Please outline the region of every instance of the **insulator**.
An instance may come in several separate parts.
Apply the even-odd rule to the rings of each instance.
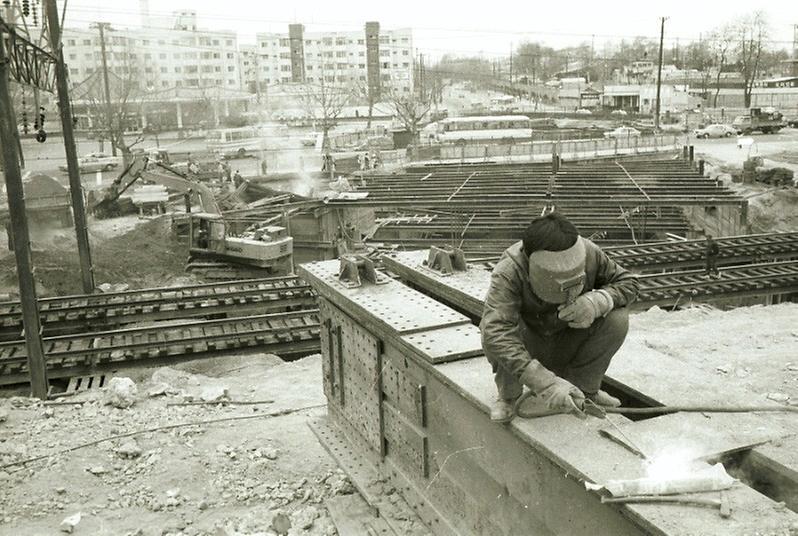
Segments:
[[[22,10],[23,16],[27,16],[26,17],[30,15],[30,0],[22,0]]]

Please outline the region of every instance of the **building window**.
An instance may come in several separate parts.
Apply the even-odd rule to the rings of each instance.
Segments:
[[[339,58],[347,56],[345,51],[337,51],[336,53],[336,57],[340,57]]]
[[[217,39],[215,39],[211,41],[213,46],[218,46],[220,43],[221,42]]]
[[[228,66],[227,71],[229,72],[233,72],[235,71],[235,67],[233,66]]]
[[[288,47],[290,44],[290,39],[288,38],[280,38],[279,41],[280,46],[283,47]]]
[[[402,55],[407,56],[409,55],[409,51],[405,49],[405,50],[402,51]]]
[[[286,52],[282,52],[284,53],[280,53],[280,58],[283,59],[290,59],[290,53]]]
[[[159,59],[165,60],[167,56],[165,53],[160,53],[159,55]]]
[[[335,43],[337,45],[345,45],[346,43],[346,39],[344,38],[336,38]]]
[[[357,45],[361,45],[365,44],[365,39],[358,39],[357,43],[359,44]]]
[[[91,44],[92,44],[90,39],[84,39],[83,41],[83,45],[86,46],[91,46]]]
[[[286,72],[290,72],[291,70],[291,66],[289,65],[282,65],[280,69],[281,71]]]
[[[72,60],[76,60],[77,58],[77,54],[69,54],[69,59]]]
[[[225,41],[227,46],[231,46],[233,45],[233,41],[229,39]]]
[[[322,41],[325,46],[331,46],[333,43],[333,39],[329,37],[325,37]]]
[[[232,53],[227,53],[227,59],[234,59],[234,54]]]
[[[181,67],[180,66],[176,66],[175,68],[174,66],[174,72],[177,73],[181,73],[182,71]]]
[[[167,68],[165,67],[160,67],[160,71],[161,73],[165,73],[167,72]]]

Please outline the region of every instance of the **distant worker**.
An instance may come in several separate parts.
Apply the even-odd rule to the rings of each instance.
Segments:
[[[721,274],[717,266],[718,258],[720,251],[720,247],[714,240],[712,235],[706,235],[705,250],[705,272],[704,277],[717,279],[721,277]]]
[[[376,169],[381,166],[379,165],[381,164],[379,156],[377,152],[373,152],[371,157],[371,161],[372,169]]]
[[[628,313],[626,306],[636,299],[639,287],[637,277],[619,266],[591,241],[580,236],[573,224],[556,211],[534,219],[524,232],[523,239],[506,249],[493,271],[480,325],[484,352],[493,369],[499,397],[491,410],[491,420],[507,423],[512,417],[514,405],[526,385],[547,408],[567,412],[582,411],[585,399],[604,406],[620,406],[620,400],[599,389],[612,358],[624,342],[628,328]]]
[[[268,172],[268,167],[266,159],[265,158],[260,162],[261,175],[265,176]]]
[[[240,186],[244,181],[244,180],[239,170],[236,170],[236,171],[233,177],[233,182],[236,188]]]
[[[371,162],[368,151],[363,154],[363,159],[364,169],[366,170],[371,169]]]

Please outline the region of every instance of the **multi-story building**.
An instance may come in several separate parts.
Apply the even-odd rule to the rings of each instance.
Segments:
[[[257,49],[254,59],[258,63],[257,74],[260,83],[266,85],[288,83],[318,84],[322,82],[340,84],[355,84],[372,89],[379,95],[380,88],[391,88],[400,92],[411,92],[413,88],[413,52],[412,33],[410,29],[383,30],[377,22],[367,22],[363,31],[306,33],[302,24],[291,24],[287,34],[265,33],[257,34]]]
[[[130,29],[118,29],[106,26],[104,33],[107,65],[110,73],[129,81],[135,89],[144,91],[180,87],[196,88],[209,86],[234,90],[242,90],[242,80],[236,32],[230,31],[197,30],[196,13],[192,11],[181,11],[174,14],[172,29],[147,27]],[[102,69],[102,56],[99,27],[85,29],[64,28],[63,38],[65,59],[68,66],[71,84],[77,85],[93,76]]]

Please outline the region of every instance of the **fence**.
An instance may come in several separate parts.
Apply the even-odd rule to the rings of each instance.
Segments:
[[[388,135],[388,130],[383,126],[376,126],[369,129],[365,129],[352,132],[338,133],[331,133],[329,136],[330,147],[334,149],[344,149],[359,145],[370,138],[382,137]]]
[[[683,136],[669,134],[656,136],[603,139],[545,141],[504,144],[470,145],[446,144],[440,147],[440,160],[478,161],[548,161],[555,152],[564,158],[588,158],[608,156],[643,154],[664,151],[671,151],[679,148],[683,145],[679,141]]]

